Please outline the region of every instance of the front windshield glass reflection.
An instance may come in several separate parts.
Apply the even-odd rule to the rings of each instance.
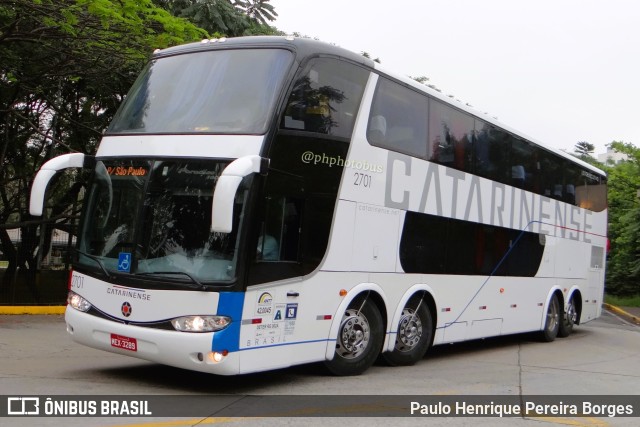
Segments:
[[[150,62],[137,79],[108,129],[109,134],[129,134],[150,133],[261,134],[265,133],[293,55],[288,51],[276,49],[242,49],[238,50],[219,50],[190,53],[156,59]]]
[[[98,162],[94,180],[87,199],[88,206],[79,242],[79,263],[97,271],[105,269],[111,273],[126,273],[156,277],[161,276],[171,281],[212,282],[228,281],[234,279],[237,256],[236,244],[247,186],[241,185],[238,191],[234,208],[234,231],[230,233],[210,232],[212,198],[217,179],[229,162],[213,161],[146,161],[132,160]]]

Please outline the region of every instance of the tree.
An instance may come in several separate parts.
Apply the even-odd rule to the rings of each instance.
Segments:
[[[206,31],[211,35],[217,37],[225,36],[230,37],[260,34],[282,34],[278,30],[270,26],[268,22],[273,22],[277,14],[273,6],[266,0],[155,0],[156,4],[174,15],[187,19]]]
[[[428,84],[426,83],[430,80],[428,77],[424,76],[421,76],[417,77],[411,77],[411,78],[419,83],[426,85]]]
[[[594,145],[590,143],[585,141],[581,141],[581,142],[576,143],[574,150],[578,157],[582,159],[589,158],[593,158],[592,154],[595,150],[595,146]]]
[[[629,160],[621,162],[612,167],[608,168],[608,180],[609,194],[608,198],[609,210],[609,237],[611,244],[607,273],[607,292],[618,295],[626,295],[637,294],[640,290],[640,226],[640,202],[638,198],[638,191],[640,187],[640,149],[628,143],[614,141],[609,146],[615,151],[627,154]]]
[[[368,59],[372,59],[373,61],[377,63],[381,63],[381,60],[378,58],[373,59],[369,53],[365,51],[362,51],[361,54],[364,57]]]
[[[33,276],[37,265],[37,228],[27,213],[28,196],[35,173],[46,160],[61,152],[92,152],[120,102],[153,49],[199,39],[207,35],[203,30],[155,6],[151,0],[5,0],[0,5],[0,157],[0,248],[9,261],[3,285],[11,279],[15,270],[22,270]],[[70,185],[61,190],[53,192],[51,200],[55,213],[63,214],[72,205]],[[21,225],[22,245],[15,247],[6,230]]]

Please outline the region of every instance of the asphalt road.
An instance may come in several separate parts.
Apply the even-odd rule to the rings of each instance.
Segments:
[[[73,343],[66,333],[63,316],[0,316],[0,395],[67,395],[82,396],[105,395],[221,395],[240,398],[246,395],[271,396],[324,395],[336,396],[365,395],[436,395],[441,396],[494,395],[520,396],[539,395],[638,395],[640,391],[640,328],[606,311],[601,318],[576,328],[572,336],[549,343],[543,343],[528,335],[511,336],[432,348],[424,360],[412,367],[374,366],[362,376],[343,378],[328,376],[319,365],[308,365],[270,372],[234,377],[221,377],[186,371],[95,350]],[[519,425],[638,426],[639,418],[610,418],[606,416],[561,416],[500,418],[414,418],[407,416],[392,418],[372,417],[320,418],[292,417],[285,411],[280,418],[221,417],[216,414],[183,418],[6,418],[0,420],[2,426],[52,425],[85,426],[177,426],[210,425],[259,426],[348,424],[352,426],[443,425],[466,426]]]

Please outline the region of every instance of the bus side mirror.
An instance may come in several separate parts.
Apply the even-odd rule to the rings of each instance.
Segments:
[[[238,158],[229,164],[223,171],[217,181],[213,195],[211,231],[216,232],[230,233],[233,228],[233,211],[235,198],[237,190],[243,178],[253,173],[266,173],[268,166],[268,160],[257,155],[251,155]]]
[[[35,178],[31,189],[29,211],[32,216],[42,216],[44,207],[44,199],[47,186],[52,177],[60,170],[68,168],[74,168],[93,167],[95,164],[95,157],[79,153],[71,153],[56,157],[46,162],[39,170]]]

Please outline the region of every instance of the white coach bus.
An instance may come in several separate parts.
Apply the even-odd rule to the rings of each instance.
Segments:
[[[380,356],[393,366],[417,363],[432,345],[510,334],[537,331],[546,342],[570,334],[574,326],[600,316],[603,293],[607,216],[605,173],[562,152],[544,146],[416,82],[387,71],[367,58],[328,44],[285,36],[209,40],[157,51],[139,77],[104,136],[95,157],[73,152],[50,160],[38,173],[31,196],[31,214],[42,215],[47,182],[60,170],[72,167],[92,169],[93,177],[85,199],[66,313],[67,329],[73,340],[88,346],[182,368],[228,376],[321,361],[336,375],[362,374]]]

